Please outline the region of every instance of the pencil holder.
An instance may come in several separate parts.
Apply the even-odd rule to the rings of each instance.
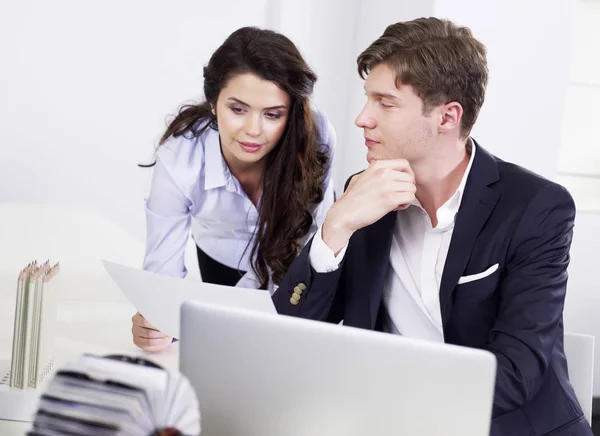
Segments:
[[[59,265],[50,266],[49,260],[40,266],[34,261],[20,272],[17,282],[13,339],[11,359],[0,361],[0,419],[32,422],[40,394],[54,367],[54,344],[56,317],[57,292],[54,279],[59,271]]]

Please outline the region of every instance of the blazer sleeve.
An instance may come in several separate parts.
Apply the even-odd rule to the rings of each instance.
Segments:
[[[500,306],[496,320],[490,333],[487,349],[495,354],[498,363],[493,412],[494,418],[523,407],[538,391],[542,381],[548,372],[553,350],[562,332],[562,319],[567,283],[567,270],[575,216],[575,206],[569,193],[560,185],[550,184],[540,189],[530,202],[522,216],[512,240],[505,272],[499,285]]]
[[[344,267],[352,249],[352,239],[350,240],[346,254],[339,268],[331,272],[317,273],[310,264],[310,249],[314,239],[314,235],[292,264],[281,282],[279,287],[272,297],[277,312],[281,314],[328,322],[337,323],[343,320],[344,312],[345,292]],[[344,189],[346,189],[354,174],[346,181]]]
[[[312,243],[312,238],[291,265],[288,271],[282,280],[279,287],[272,297],[275,306],[278,313],[291,316],[295,316],[314,320],[338,323],[343,319],[343,297],[344,291],[343,269],[344,262],[336,271],[324,273],[318,273],[311,267],[309,254]]]

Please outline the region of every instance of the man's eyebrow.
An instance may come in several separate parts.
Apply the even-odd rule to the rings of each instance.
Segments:
[[[374,92],[373,92],[370,94],[377,98],[383,98],[392,100],[397,101],[401,100],[400,99],[399,97],[390,93]]]

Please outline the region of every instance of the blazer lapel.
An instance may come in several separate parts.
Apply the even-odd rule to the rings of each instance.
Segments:
[[[444,327],[449,318],[450,304],[452,294],[460,277],[464,271],[469,260],[472,248],[476,239],[495,206],[500,194],[489,186],[493,184],[499,180],[499,173],[497,163],[492,155],[476,143],[475,157],[469,174],[456,220],[445,266],[443,272],[440,288],[440,303],[442,319]]]
[[[385,281],[389,267],[389,258],[394,227],[398,213],[394,211],[389,213],[369,228],[364,234],[365,239],[364,264],[366,267],[364,271],[367,278],[365,282],[367,289],[363,289],[363,292],[368,289],[370,313],[370,328],[374,328],[382,298]]]

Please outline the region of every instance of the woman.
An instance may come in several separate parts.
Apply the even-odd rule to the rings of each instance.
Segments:
[[[311,109],[309,100],[317,78],[288,37],[272,31],[246,27],[233,32],[213,54],[204,70],[204,102],[183,107],[162,136],[156,159],[150,194],[146,204],[147,226],[147,243],[144,269],[173,276],[185,277],[184,254],[190,229],[196,244],[201,275],[205,282],[267,289],[272,293],[301,248],[317,229],[334,200],[331,173],[335,139],[333,128],[323,113]],[[165,348],[171,339],[151,327],[140,314],[133,316],[133,341],[144,350],[155,351]]]

